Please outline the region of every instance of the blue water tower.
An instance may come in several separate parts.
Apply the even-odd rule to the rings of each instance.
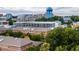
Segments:
[[[46,10],[45,16],[46,18],[50,18],[53,17],[53,9],[50,7],[49,6]]]

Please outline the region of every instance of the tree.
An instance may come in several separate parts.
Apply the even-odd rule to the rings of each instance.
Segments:
[[[33,46],[29,47],[28,51],[40,51],[40,47],[38,46]]]
[[[30,34],[28,35],[31,40],[36,41],[43,41],[44,38],[45,37],[39,34],[35,35]]]
[[[48,33],[46,37],[46,42],[50,43],[50,47],[51,45],[50,50],[55,50],[56,46],[60,46],[58,45],[63,44],[62,41],[63,41],[62,34],[63,28],[55,28],[55,29],[49,32]]]
[[[3,35],[8,36],[12,36],[13,35],[13,31],[9,29],[10,30],[6,30],[3,34]]]
[[[76,46],[76,51],[79,51],[79,45]]]
[[[72,21],[76,22],[79,21],[79,16],[70,16],[72,20]]]
[[[15,20],[10,19],[6,21],[10,22],[9,23],[9,25],[12,25],[17,21]]]
[[[69,28],[56,28],[53,30],[49,32],[48,33],[45,40],[46,40],[46,42],[50,43],[50,50],[58,50],[58,49],[62,50],[63,47],[65,51],[66,50],[69,50],[67,51],[73,50],[72,47],[76,47],[74,46],[79,45],[79,30],[77,30],[67,27]]]
[[[47,21],[48,19],[44,17],[42,17],[35,20],[36,21]]]
[[[56,47],[55,51],[64,51],[64,48],[61,46],[57,46],[59,47]]]
[[[9,21],[9,25],[13,25],[13,20],[7,20]]]
[[[45,43],[42,44],[40,48],[40,51],[49,51],[50,45],[50,44],[45,42]]]
[[[32,46],[27,50],[32,51],[49,51],[50,45],[49,43],[44,42],[44,43],[38,46]]]
[[[26,36],[21,32],[13,32],[13,36],[16,37],[24,38]]]
[[[7,36],[11,36],[20,38],[24,38],[25,36],[25,34],[21,32],[14,32],[11,30],[6,30],[5,32],[0,34],[1,35]]]
[[[61,21],[62,23],[63,18],[59,16],[54,16],[50,18],[48,18],[42,17],[35,20],[36,21]]]

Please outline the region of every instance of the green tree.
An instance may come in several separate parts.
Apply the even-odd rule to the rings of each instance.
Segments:
[[[79,45],[76,46],[76,51],[79,51]]]
[[[26,36],[21,32],[13,32],[13,36],[16,37],[24,38]]]
[[[28,51],[40,51],[40,47],[38,46],[33,46],[29,47]]]
[[[39,34],[35,35],[30,34],[28,35],[31,40],[36,41],[43,41],[44,40],[44,36],[43,36]]]
[[[43,17],[39,18],[34,21],[47,21],[47,18]]]
[[[59,47],[56,47],[55,51],[64,51],[65,49],[61,46],[57,46]]]
[[[7,20],[9,21],[9,25],[13,25],[13,21],[11,20]]]
[[[12,36],[13,35],[13,31],[9,29],[10,30],[5,30],[7,31],[3,33],[3,35],[8,36]]]
[[[43,43],[40,48],[40,51],[49,51],[50,45],[49,43]]]
[[[48,33],[46,37],[46,42],[50,43],[50,47],[51,45],[50,50],[55,50],[56,46],[58,46],[64,43],[61,42],[63,41],[62,34],[63,28],[57,28],[53,30]]]
[[[61,21],[62,23],[63,18],[59,16],[54,16],[50,18],[48,18],[42,17],[35,20],[36,21]]]
[[[1,35],[7,36],[11,36],[20,38],[24,38],[25,36],[25,34],[21,32],[14,32],[11,30],[6,30],[6,31],[0,34]]]
[[[79,21],[79,16],[70,16],[72,20],[72,21],[76,22]]]
[[[46,42],[50,43],[50,50],[54,50],[59,48],[64,48],[64,50],[66,50],[70,51],[72,49],[73,51],[72,47],[76,47],[74,46],[79,45],[79,30],[75,30],[71,28],[55,28],[55,29],[49,32],[46,37]],[[61,50],[62,49],[60,49],[60,50]]]

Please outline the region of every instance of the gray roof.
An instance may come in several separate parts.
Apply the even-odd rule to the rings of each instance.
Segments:
[[[64,16],[63,19],[65,21],[71,20],[71,18],[67,16]]]
[[[38,46],[44,42],[36,41],[32,41],[34,46]]]
[[[8,36],[0,36],[0,44],[4,45],[11,46],[21,47],[25,45],[31,44],[33,42],[31,40],[20,38],[16,38]]]

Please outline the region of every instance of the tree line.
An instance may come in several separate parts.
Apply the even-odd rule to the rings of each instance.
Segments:
[[[65,28],[56,28],[48,32],[47,35],[41,34],[31,34],[29,33],[25,34],[21,32],[13,32],[12,30],[8,30],[2,33],[0,33],[0,35],[9,36],[10,36],[21,38],[25,38],[23,37],[27,36],[31,39],[29,40],[35,41],[39,41],[43,43],[38,46],[32,46],[27,50],[32,51],[79,51],[79,30],[77,29],[75,29],[68,27]]]
[[[63,22],[63,16],[52,16],[54,17],[48,18],[42,17],[35,20],[36,21],[59,21]],[[75,22],[79,21],[79,16],[69,16],[71,20]]]
[[[0,33],[0,35],[6,36],[10,36],[19,38],[23,38],[27,35],[19,31],[17,32],[15,32],[9,29],[10,30],[6,30],[5,32]]]
[[[43,37],[42,41],[41,38],[37,37],[39,40],[39,41],[43,42],[40,46],[36,47],[34,47],[34,46],[29,49],[29,50],[33,51],[79,51],[79,30],[74,29],[67,27],[69,28],[56,28],[53,30],[49,31],[47,35],[45,37],[41,36],[39,37]],[[33,35],[34,38],[37,36],[35,34],[35,36]],[[30,38],[32,39],[30,40],[34,40],[36,39]],[[36,40],[36,41],[37,41],[38,40]],[[34,50],[34,49],[35,49],[36,50]]]

